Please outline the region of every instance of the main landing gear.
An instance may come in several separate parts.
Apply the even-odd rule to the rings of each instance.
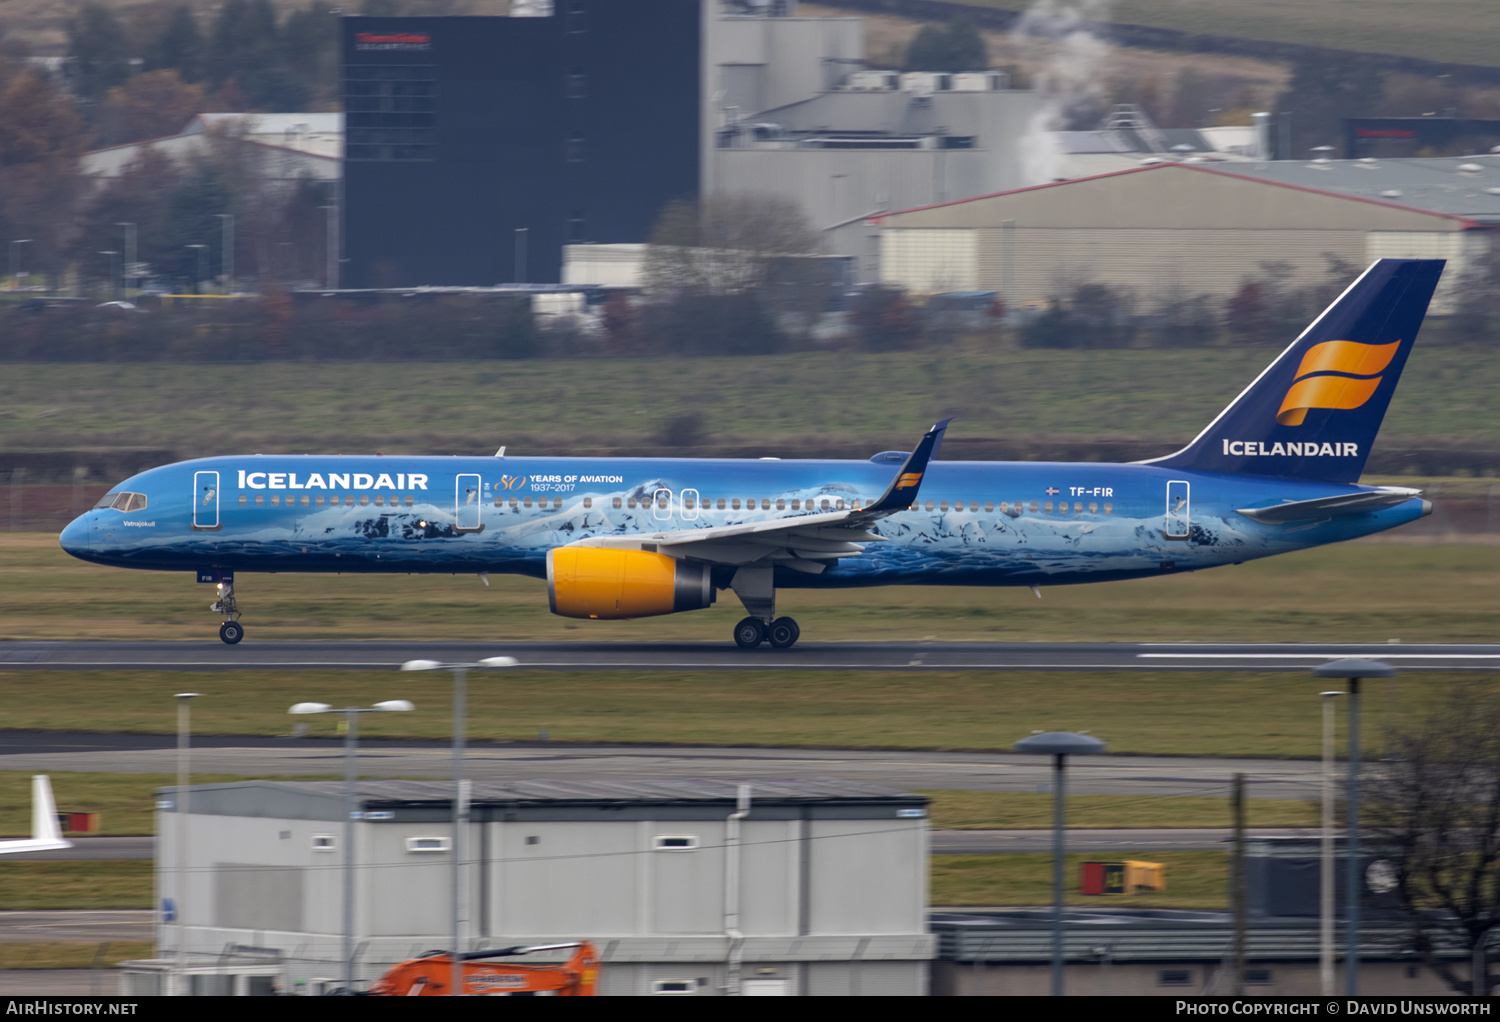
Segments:
[[[210,605],[210,611],[224,615],[225,620],[218,632],[223,643],[231,645],[236,644],[244,637],[244,629],[239,620],[240,614],[234,594],[233,582],[220,582],[218,586],[219,598]]]
[[[781,617],[773,620],[768,624],[756,618],[748,617],[737,624],[734,631],[734,638],[740,648],[751,649],[768,640],[773,648],[786,649],[794,645],[800,636],[800,629],[796,621],[789,617]]]

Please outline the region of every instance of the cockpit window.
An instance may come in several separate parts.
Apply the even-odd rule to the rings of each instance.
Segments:
[[[143,510],[147,507],[147,498],[145,494],[125,492],[114,492],[104,495],[95,506],[95,509],[110,508],[124,512]]]

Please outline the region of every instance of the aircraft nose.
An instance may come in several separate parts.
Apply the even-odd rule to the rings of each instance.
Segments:
[[[80,557],[86,556],[89,551],[93,528],[88,515],[84,515],[77,518],[63,529],[59,537],[59,541],[63,550],[72,555]]]

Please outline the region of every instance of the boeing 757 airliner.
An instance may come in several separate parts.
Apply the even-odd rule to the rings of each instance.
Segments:
[[[1036,587],[1146,577],[1203,569],[1368,535],[1420,518],[1432,509],[1415,489],[1357,484],[1442,270],[1443,260],[1381,259],[1372,265],[1192,442],[1169,456],[1132,464],[935,461],[948,422],[935,424],[911,452],[883,452],[865,461],[503,457],[224,456],[168,465],[128,478],[61,533],[62,548],[84,560],[121,567],[195,572],[198,581],[217,584],[222,641],[233,644],[244,636],[235,589],[237,572],[517,573],[545,580],[553,613],[584,619],[636,618],[709,608],[720,590],[732,590],[749,613],[733,630],[739,646],[789,648],[800,636],[795,620],[775,614],[776,590],[908,584]]]

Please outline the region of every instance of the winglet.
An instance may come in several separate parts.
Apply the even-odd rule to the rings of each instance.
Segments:
[[[937,455],[946,429],[952,418],[937,422],[922,438],[918,445],[902,466],[886,492],[874,503],[863,509],[863,513],[890,514],[910,508],[916,498],[929,461]]]
[[[64,847],[71,846],[62,837],[49,777],[45,775],[33,775],[33,816],[32,835],[34,840],[55,842]]]

